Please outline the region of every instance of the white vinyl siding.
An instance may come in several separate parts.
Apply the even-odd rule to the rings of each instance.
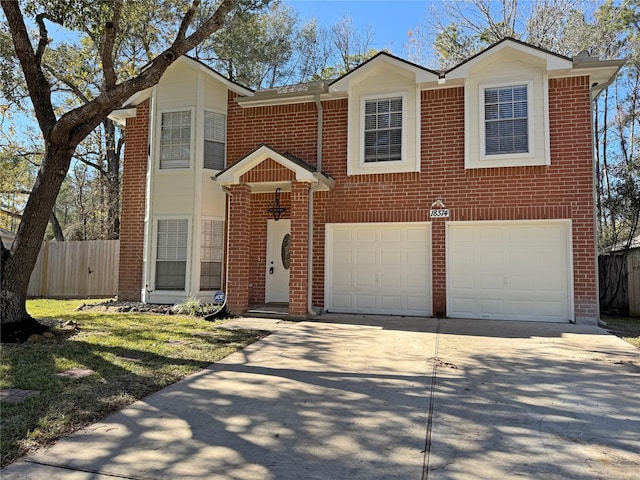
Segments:
[[[188,243],[188,219],[167,219],[158,221],[156,259],[156,273],[155,290],[184,290],[185,285]]]
[[[402,160],[402,149],[403,101],[402,97],[366,99],[364,111],[364,163],[377,162],[398,161]]]
[[[162,112],[161,116],[160,153],[160,169],[181,169],[190,167],[191,155],[191,111]]]
[[[200,291],[216,290],[221,288],[224,241],[224,222],[222,221],[207,219],[202,219],[201,246],[201,258]]]
[[[484,89],[485,155],[493,155],[529,153],[528,117],[528,104],[527,85],[488,88]]]
[[[226,120],[226,115],[220,113],[209,111],[204,111],[204,169],[222,170],[225,166]]]

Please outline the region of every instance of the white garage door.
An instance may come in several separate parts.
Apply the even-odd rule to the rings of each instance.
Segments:
[[[428,316],[431,312],[430,224],[426,223],[377,223],[373,224],[327,224],[326,231],[325,308],[333,312]]]
[[[570,223],[566,221],[524,222],[451,222],[447,224],[447,315],[451,317],[563,322],[572,319],[572,298],[570,248]]]

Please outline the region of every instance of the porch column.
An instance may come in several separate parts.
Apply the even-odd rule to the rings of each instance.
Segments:
[[[301,182],[292,182],[291,191],[291,241],[290,264],[289,301],[289,315],[302,316],[307,315],[307,264],[308,246],[307,242],[308,236],[308,220],[309,184]]]
[[[250,226],[251,193],[250,186],[245,184],[230,185],[229,207],[227,219],[229,240],[228,244],[227,259],[229,263],[227,285],[227,306],[230,312],[239,314],[247,311],[249,306],[249,286],[250,252],[251,239]]]

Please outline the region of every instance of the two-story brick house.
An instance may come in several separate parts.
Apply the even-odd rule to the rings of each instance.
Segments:
[[[253,304],[286,303],[293,316],[332,312],[547,321],[596,321],[598,313],[594,207],[594,179],[591,102],[614,78],[622,61],[601,61],[583,54],[571,59],[507,38],[448,71],[437,73],[383,52],[337,80],[255,92],[230,82],[197,61],[183,57],[173,64],[156,87],[137,95],[111,117],[127,124],[123,180],[119,293],[120,299],[172,304],[192,295],[209,298],[212,290],[225,290],[230,311],[241,314]]]

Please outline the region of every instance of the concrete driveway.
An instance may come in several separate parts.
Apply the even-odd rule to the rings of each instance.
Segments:
[[[2,479],[181,479],[493,479],[516,478],[571,479],[640,479],[640,357],[637,349],[595,327],[561,324],[344,316],[323,316],[319,322],[281,323],[263,321],[275,328],[275,333],[192,376],[141,401],[1,471]],[[247,326],[247,319],[233,323]]]

